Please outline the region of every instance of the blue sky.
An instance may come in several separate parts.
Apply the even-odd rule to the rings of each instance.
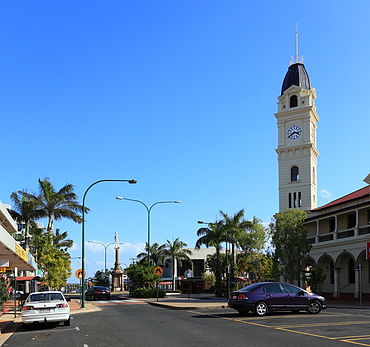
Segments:
[[[20,189],[37,190],[37,178],[49,177],[57,188],[67,183],[73,183],[80,198],[90,182],[105,178],[138,179],[138,184],[104,183],[96,186],[88,193],[87,204],[91,210],[86,221],[86,239],[113,242],[114,232],[118,232],[123,243],[122,263],[128,263],[140,250],[146,240],[146,211],[141,205],[114,199],[117,194],[149,203],[162,200],[182,200],[182,204],[158,205],[152,211],[152,241],[161,243],[178,237],[193,247],[196,240],[197,220],[216,220],[219,209],[232,214],[244,207],[247,219],[256,216],[267,223],[278,209],[277,170],[277,129],[274,115],[282,81],[294,51],[295,23],[299,23],[300,47],[311,82],[317,93],[319,164],[318,169],[319,205],[364,186],[362,180],[370,171],[367,158],[370,145],[370,88],[369,1],[324,1],[297,2],[279,1],[114,1],[9,1],[0,3],[0,92],[2,161],[0,199],[6,204],[12,192]],[[79,256],[81,247],[81,226],[62,220],[55,225],[76,241],[71,256]],[[88,275],[103,267],[103,247],[89,245],[86,256]],[[114,253],[111,249],[107,257],[111,266]],[[73,270],[80,266],[74,259]]]

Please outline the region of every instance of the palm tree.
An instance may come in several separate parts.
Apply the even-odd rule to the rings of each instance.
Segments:
[[[59,220],[63,218],[72,219],[74,222],[81,223],[83,218],[78,214],[82,212],[82,205],[78,204],[77,196],[74,192],[74,186],[70,184],[63,186],[60,190],[56,191],[48,178],[42,179],[44,180],[39,179],[39,195],[33,194],[22,192],[25,197],[36,204],[36,208],[35,213],[38,218],[47,218],[48,220],[47,231],[52,235],[54,220]]]
[[[160,264],[162,261],[164,257],[164,252],[166,245],[161,245],[160,247],[158,243],[154,243],[154,244],[150,246],[149,251],[151,263],[152,263],[156,266]],[[137,255],[137,258],[141,260],[139,261],[142,263],[148,263],[148,242],[147,244],[146,242],[145,247],[146,252],[143,252]]]
[[[248,229],[252,226],[252,222],[244,220],[244,209],[242,209],[231,217],[226,213],[222,211],[220,211],[221,216],[222,215],[224,223],[224,229],[229,241],[231,242],[232,248],[232,263],[234,268],[236,262],[236,254],[235,249],[239,244],[239,239],[243,238],[247,229]]]
[[[60,229],[56,229],[55,235],[53,235],[53,244],[57,246],[57,247],[65,252],[67,252],[67,249],[72,247],[73,245],[73,240],[67,239],[66,238],[68,237],[68,233],[66,232],[60,233]]]
[[[171,243],[168,239],[166,244],[165,245],[166,249],[164,251],[164,256],[168,257],[171,259],[172,263],[172,272],[173,286],[173,290],[175,290],[175,267],[178,261],[181,264],[183,260],[189,260],[189,255],[193,254],[190,250],[186,249],[183,248],[187,246],[188,245],[184,242],[179,240],[179,238],[177,238]]]
[[[27,199],[24,195],[25,191],[20,191],[16,192],[13,192],[10,197],[13,202],[14,209],[11,210],[10,213],[15,220],[16,220],[18,224],[25,224],[25,233],[24,235],[26,248],[30,247],[29,246],[29,236],[30,228],[35,226],[34,220],[39,218],[36,212],[36,205],[34,201],[30,199]]]
[[[222,278],[221,261],[220,252],[222,248],[221,243],[225,241],[225,233],[223,228],[224,226],[223,221],[217,221],[214,223],[209,223],[207,228],[202,228],[198,229],[197,234],[199,237],[194,248],[199,249],[201,245],[205,245],[207,248],[211,246],[211,247],[215,247],[216,251],[216,260],[217,264],[215,274],[215,292],[216,296],[221,296],[222,286]]]

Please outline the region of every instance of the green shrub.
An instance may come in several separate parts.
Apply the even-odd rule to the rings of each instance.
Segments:
[[[158,294],[158,297],[163,298],[165,297],[166,293],[164,290],[159,289],[157,294],[157,288],[153,287],[141,287],[143,288],[138,288],[134,290],[131,292],[131,296],[135,298],[156,298]]]

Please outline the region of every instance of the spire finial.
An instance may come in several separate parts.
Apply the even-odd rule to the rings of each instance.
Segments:
[[[295,62],[298,63],[299,61],[298,40],[298,23],[296,23],[295,40]]]

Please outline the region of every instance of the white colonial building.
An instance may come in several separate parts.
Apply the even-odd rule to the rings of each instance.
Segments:
[[[317,207],[317,160],[318,154],[316,133],[318,118],[315,104],[316,92],[311,86],[309,77],[304,65],[296,59],[295,63],[290,65],[283,82],[281,94],[278,98],[278,111],[275,115],[278,128],[278,145],[277,149],[279,169],[279,211],[294,208],[305,210],[308,215],[305,225],[308,233],[308,238],[312,248],[304,267],[320,267],[326,276],[322,289],[326,295],[341,298],[358,298],[361,293],[364,299],[370,299],[370,270],[369,261],[365,259],[366,242],[370,241],[370,185],[366,186],[320,207]]]

